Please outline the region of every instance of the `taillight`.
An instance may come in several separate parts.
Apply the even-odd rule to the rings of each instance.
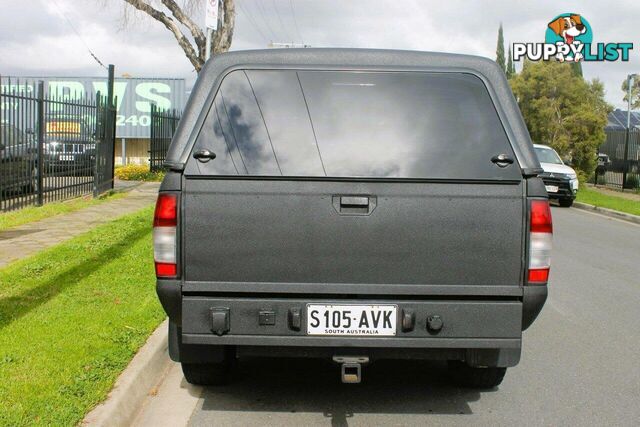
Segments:
[[[177,278],[177,216],[178,198],[177,194],[165,193],[160,193],[157,200],[154,214],[153,233],[154,258],[156,274],[157,278]]]
[[[546,284],[548,280],[551,259],[552,239],[552,222],[551,211],[547,200],[531,200],[530,205],[530,225],[529,248],[529,260],[527,282],[529,284],[537,285]]]

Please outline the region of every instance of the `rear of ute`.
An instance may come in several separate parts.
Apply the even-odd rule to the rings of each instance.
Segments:
[[[181,362],[188,382],[207,384],[228,381],[233,360],[247,356],[306,356],[331,358],[340,364],[344,382],[360,382],[362,364],[381,358],[447,359],[454,378],[470,386],[491,387],[500,383],[506,368],[519,363],[522,333],[534,320],[546,300],[552,228],[548,201],[528,134],[504,77],[492,61],[466,56],[409,52],[312,49],[224,54],[207,64],[198,81],[167,156],[168,174],[163,181],[154,219],[154,243],[158,293],[168,316],[171,359]]]

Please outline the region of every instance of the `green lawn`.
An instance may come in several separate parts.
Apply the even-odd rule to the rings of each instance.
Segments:
[[[16,262],[0,270],[0,425],[75,425],[98,403],[105,398],[117,377],[150,334],[165,317],[155,294],[151,239],[152,207],[103,225],[28,259]]]
[[[46,218],[57,215],[76,211],[83,208],[101,203],[106,200],[112,200],[123,197],[127,194],[119,192],[120,193],[109,193],[98,198],[78,198],[66,201],[47,203],[40,207],[32,206],[18,210],[4,213],[0,213],[0,231]]]
[[[577,201],[600,207],[611,209],[636,215],[640,215],[640,202],[621,197],[613,196],[601,193],[587,187],[582,187],[578,192]]]

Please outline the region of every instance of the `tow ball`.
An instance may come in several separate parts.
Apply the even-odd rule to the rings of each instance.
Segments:
[[[341,383],[356,384],[361,382],[362,374],[362,365],[369,362],[369,356],[333,356],[333,361],[341,365]]]

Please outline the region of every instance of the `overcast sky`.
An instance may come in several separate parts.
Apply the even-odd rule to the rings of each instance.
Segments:
[[[616,107],[624,107],[620,85],[628,73],[640,71],[640,0],[596,0],[567,2],[542,0],[443,1],[411,0],[236,0],[237,18],[232,50],[266,48],[270,41],[304,43],[316,47],[359,47],[404,49],[466,53],[494,58],[498,24],[503,23],[506,42],[542,42],[547,23],[558,14],[568,12],[580,13],[589,20],[594,32],[594,42],[635,42],[630,62],[592,63],[582,64],[585,78],[600,78],[605,84],[608,101]],[[139,14],[123,28],[123,0],[1,0],[0,19],[0,75],[99,76],[106,73],[87,52],[87,45],[102,62],[115,64],[117,76],[126,73],[138,77],[184,77],[190,87],[196,75],[171,34],[158,22]]]

